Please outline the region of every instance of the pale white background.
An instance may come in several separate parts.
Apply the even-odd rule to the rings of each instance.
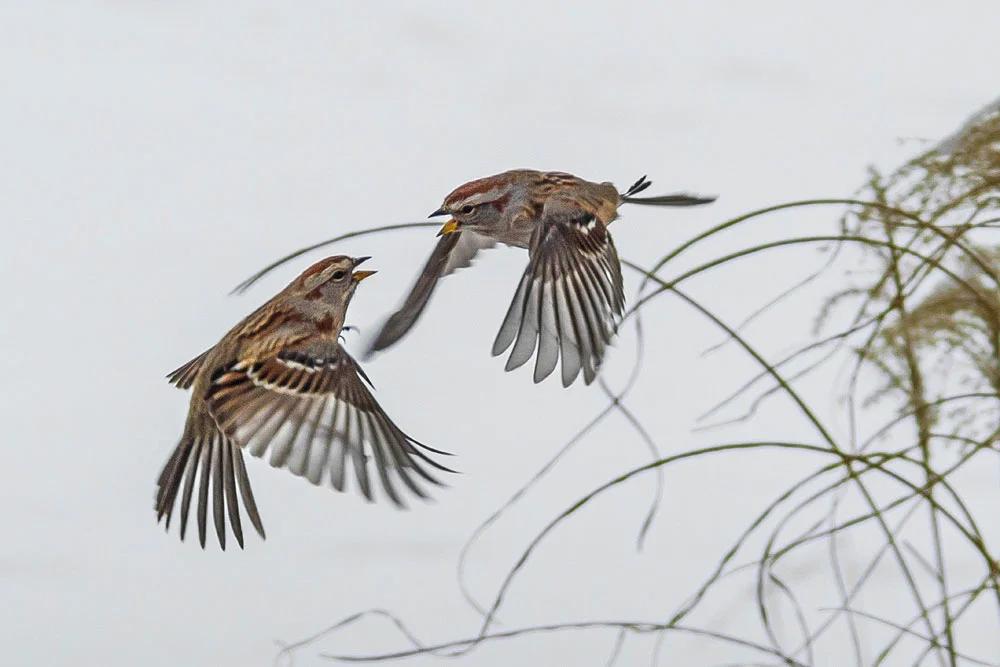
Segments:
[[[427,641],[469,636],[479,624],[454,585],[454,562],[464,537],[604,404],[598,388],[531,385],[529,370],[507,375],[487,353],[525,258],[516,251],[495,250],[464,274],[446,281],[417,330],[405,343],[366,365],[386,410],[415,437],[455,453],[460,475],[430,503],[402,512],[315,487],[253,459],[249,465],[269,537],[223,553],[162,534],[151,511],[153,481],[180,431],[188,398],[163,382],[163,374],[200,351],[310,262],[297,261],[241,298],[227,290],[264,262],[301,244],[366,226],[421,219],[461,181],[517,166],[558,169],[624,185],[647,172],[658,190],[688,189],[722,195],[712,207],[677,211],[628,209],[614,231],[621,255],[646,264],[709,225],[755,207],[801,197],[850,195],[873,163],[890,166],[952,130],[997,94],[997,2],[680,2],[658,3],[6,2],[0,7],[0,173],[3,464],[0,468],[0,636],[5,664],[265,665],[275,656],[275,639],[296,640],[352,612],[377,605],[398,612]],[[517,580],[500,615],[506,626],[600,618],[656,620],[671,612],[706,574],[756,510],[819,460],[787,453],[722,456],[669,470],[663,507],[642,555],[634,552],[635,535],[652,491],[651,479],[638,480],[594,505],[557,531]],[[737,349],[700,359],[719,332],[680,302],[667,296],[647,309],[650,335],[644,376],[629,403],[666,452],[750,437],[815,440],[815,435],[783,398],[771,403],[754,426],[693,435],[694,417],[756,369]],[[602,425],[472,553],[471,583],[485,600],[541,523],[591,487],[649,458],[634,432],[616,415]],[[822,256],[811,250],[778,253],[700,278],[688,288],[732,323],[818,263]],[[380,274],[361,288],[349,320],[369,332],[401,296],[434,240],[425,229],[345,243],[335,251],[371,255]],[[615,637],[597,632],[526,639],[484,647],[464,664],[602,665]],[[831,232],[838,211],[813,209],[747,227],[686,258],[677,268],[778,234]],[[749,581],[725,588],[696,623],[760,639]],[[747,334],[772,352],[807,334],[818,296],[836,287],[835,279]],[[393,650],[407,645],[387,624],[374,620],[301,653],[301,664],[318,664],[317,651]],[[761,655],[675,636],[660,653],[671,666],[761,659]],[[802,384],[838,434],[846,432],[827,376]],[[629,328],[606,366],[609,379],[620,384],[633,358],[634,336]],[[969,652],[996,658],[1000,649],[988,622],[962,635]],[[966,479],[972,497],[989,504],[996,470],[980,470]],[[620,664],[648,664],[651,639],[630,638]],[[819,664],[840,665],[850,655],[846,642],[830,641],[818,655]],[[827,569],[801,561],[799,586]],[[819,584],[810,608],[836,600]],[[896,618],[913,614],[908,598],[901,597]]]

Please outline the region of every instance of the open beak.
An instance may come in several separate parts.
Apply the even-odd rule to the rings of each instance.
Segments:
[[[355,283],[359,283],[363,280],[378,272],[376,271],[355,271],[352,275],[352,279]]]
[[[459,226],[459,222],[454,219],[451,219],[442,226],[437,235],[438,237],[454,233],[460,231]]]
[[[431,218],[443,215],[445,215],[449,212],[443,207],[438,209],[429,215],[428,217]]]
[[[369,256],[362,256],[364,257],[359,257],[353,258],[353,265],[355,268],[366,261],[372,257]]]

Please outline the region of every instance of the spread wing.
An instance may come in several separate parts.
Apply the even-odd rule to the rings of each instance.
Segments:
[[[611,342],[624,308],[624,296],[619,258],[606,226],[593,212],[584,211],[580,207],[557,202],[552,206],[548,205],[534,231],[529,251],[530,259],[493,346],[493,355],[498,356],[514,344],[505,368],[509,371],[526,363],[537,350],[533,381],[539,382],[553,372],[561,356],[563,386],[569,386],[582,370],[585,383],[590,384],[596,376],[606,348]]]
[[[270,357],[254,361],[238,361],[216,370],[206,396],[209,410],[222,431],[255,456],[262,457],[269,451],[271,466],[283,467],[317,485],[328,478],[334,488],[343,492],[347,483],[347,468],[351,468],[359,488],[367,500],[373,497],[369,473],[377,477],[385,494],[398,506],[405,506],[396,486],[399,482],[418,497],[427,497],[415,478],[434,484],[440,484],[425,468],[448,470],[428,457],[423,450],[445,454],[417,442],[401,431],[384,412],[365,385],[367,378],[357,364],[337,343],[325,343],[298,349],[284,349]]]
[[[442,235],[401,307],[390,316],[369,348],[368,355],[391,346],[406,334],[416,322],[427,304],[437,284],[439,279],[459,269],[470,266],[475,256],[479,250],[493,247],[496,242],[471,230]]]
[[[205,361],[212,349],[212,347],[173,371],[167,375],[168,382],[174,385],[181,389],[188,389],[192,386],[197,375],[200,371]]]

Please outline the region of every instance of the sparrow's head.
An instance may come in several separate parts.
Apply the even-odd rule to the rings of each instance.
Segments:
[[[512,209],[512,204],[520,200],[526,185],[525,175],[531,172],[519,171],[506,172],[468,182],[452,191],[445,199],[441,207],[429,216],[449,215],[453,216],[440,230],[439,235],[448,234],[467,229],[475,231],[487,232],[502,225]]]
[[[289,287],[294,295],[310,300],[320,300],[329,304],[347,304],[353,295],[357,286],[361,281],[377,272],[374,271],[359,271],[355,268],[370,257],[353,258],[342,254],[322,259],[305,270]]]

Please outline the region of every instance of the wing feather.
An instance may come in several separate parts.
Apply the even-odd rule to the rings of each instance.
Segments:
[[[405,335],[416,323],[426,306],[440,279],[459,269],[470,266],[478,251],[495,246],[496,241],[472,231],[461,231],[441,236],[417,279],[403,303],[387,320],[368,349],[367,356],[392,345]]]
[[[212,348],[204,352],[168,374],[167,378],[170,383],[181,389],[187,389],[192,386],[197,375],[201,369]]]
[[[513,345],[505,367],[508,371],[523,365],[535,354],[534,382],[539,382],[553,373],[561,358],[563,386],[570,386],[582,371],[586,385],[595,378],[607,347],[613,339],[625,305],[620,263],[616,250],[605,224],[592,213],[584,211],[572,203],[558,202],[553,205],[548,204],[536,226],[529,250],[531,257],[494,343],[493,355],[501,354]]]
[[[392,471],[396,472],[411,491],[419,488],[402,470],[415,471],[431,483],[440,484],[422,469],[427,465],[446,470],[419,450],[435,451],[410,438],[395,426],[372,396],[360,366],[336,343],[323,343],[300,349],[285,349],[268,358],[252,361],[236,361],[216,373],[206,395],[206,402],[221,431],[256,457],[268,455],[271,466],[282,467],[316,485],[328,474],[333,488],[345,489],[349,467],[362,495],[372,501],[376,484],[395,505],[403,506],[403,500],[394,486]]]
[[[499,356],[516,340],[524,314],[525,296],[532,277],[526,272],[522,277],[494,343],[492,350],[493,356]]]

